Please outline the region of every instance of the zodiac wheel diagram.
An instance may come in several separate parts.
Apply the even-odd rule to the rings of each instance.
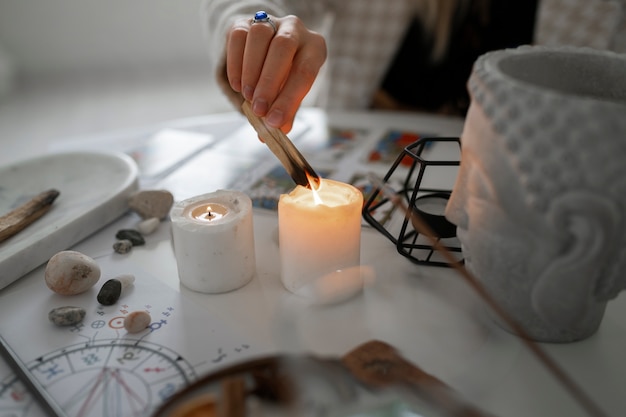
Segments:
[[[196,378],[194,368],[175,352],[163,346],[142,340],[124,339],[109,339],[92,342],[75,344],[44,355],[27,364],[33,374],[69,415],[80,417],[95,416],[125,416],[130,417],[147,415],[157,406],[178,390],[187,385]],[[24,417],[34,415],[36,409],[34,400],[18,380],[13,376],[0,384],[0,415],[4,417]]]

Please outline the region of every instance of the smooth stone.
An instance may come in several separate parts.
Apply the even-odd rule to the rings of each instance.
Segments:
[[[97,300],[100,304],[108,306],[116,303],[119,299],[121,295],[122,289],[122,285],[120,281],[116,279],[108,279],[102,286],[100,290],[97,295]]]
[[[46,284],[50,289],[56,293],[64,295],[74,295],[82,293],[94,286],[99,280],[101,274],[100,267],[93,258],[76,251],[61,251],[51,257],[46,266],[44,275]]]
[[[125,254],[131,251],[133,245],[131,241],[127,239],[122,239],[124,240],[119,240],[113,244],[113,248],[115,252],[121,254]]]
[[[149,219],[155,217],[162,220],[168,216],[169,212],[173,205],[174,201],[174,197],[172,193],[166,190],[144,190],[134,193],[129,200],[129,205],[130,209],[136,212],[144,219]]]
[[[140,246],[145,244],[145,240],[139,231],[132,229],[122,229],[117,232],[115,237],[120,240],[130,240],[133,246]]]
[[[128,333],[137,333],[142,331],[146,329],[149,325],[151,321],[151,317],[149,313],[145,311],[133,311],[126,316],[124,320],[124,327]]]
[[[155,217],[154,217],[147,219],[140,222],[137,226],[137,230],[143,235],[149,235],[156,231],[160,224],[160,219]]]
[[[84,318],[86,314],[86,310],[81,307],[69,306],[65,306],[52,309],[48,315],[49,321],[56,325],[61,326],[68,326],[77,324],[81,322]]]
[[[114,278],[121,282],[122,287],[122,291],[123,290],[127,288],[133,284],[135,280],[135,276],[132,274],[122,274]]]
[[[131,274],[124,274],[106,281],[101,288],[97,296],[97,301],[103,305],[114,305],[119,299],[121,297],[122,291],[134,283],[135,277]]]

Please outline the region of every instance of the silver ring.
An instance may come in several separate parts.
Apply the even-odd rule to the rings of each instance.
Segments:
[[[274,23],[270,18],[268,14],[264,11],[257,11],[252,19],[252,24],[259,23],[269,23],[272,27],[274,30],[275,34],[277,30],[276,27]]]

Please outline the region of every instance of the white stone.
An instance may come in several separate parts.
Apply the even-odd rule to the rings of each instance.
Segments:
[[[137,230],[143,235],[149,235],[156,231],[159,226],[160,222],[160,219],[156,217],[153,217],[148,219],[144,220],[137,224]]]
[[[132,274],[122,274],[115,277],[121,284],[123,290],[129,287],[133,284],[135,280],[135,276]]]
[[[47,286],[53,291],[59,294],[66,295],[72,295],[79,294],[86,291],[95,285],[99,280],[101,273],[100,268],[95,260],[88,256],[76,251],[61,251],[52,256],[48,262],[45,269],[45,281]]]

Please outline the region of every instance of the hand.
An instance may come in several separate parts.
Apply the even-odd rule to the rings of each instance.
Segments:
[[[325,40],[319,33],[309,30],[298,17],[292,15],[279,18],[271,17],[276,27],[276,34],[270,23],[252,23],[251,19],[239,19],[233,23],[227,35],[226,55],[227,75],[231,88],[242,94],[245,99],[251,102],[253,112],[258,116],[264,117],[268,126],[279,128],[286,133],[291,130],[296,112],[305,96],[308,92],[326,58],[327,53]]]

